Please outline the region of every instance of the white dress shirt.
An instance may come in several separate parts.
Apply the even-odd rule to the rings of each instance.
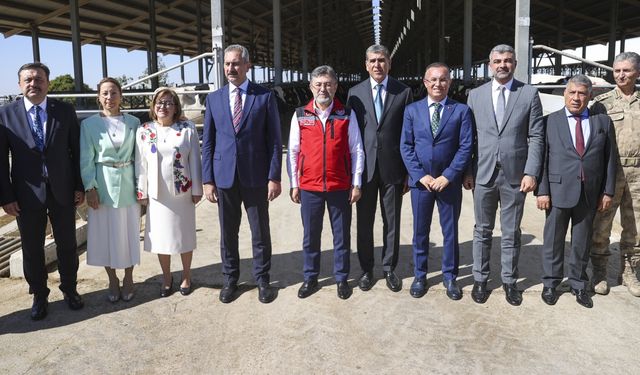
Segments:
[[[348,141],[351,158],[352,176],[352,185],[357,186],[361,186],[361,178],[364,166],[364,154],[361,137],[355,112],[352,110],[350,114],[348,132]],[[290,179],[291,188],[299,188],[298,173],[298,158],[300,150],[300,132],[297,115],[295,111],[291,120],[288,147],[287,167]],[[323,111],[316,106],[314,100],[314,109],[324,128],[333,107],[333,101],[327,109]]]
[[[233,117],[234,109],[236,92],[234,92],[236,88],[240,88],[242,91],[242,97],[241,95],[242,103],[242,107],[244,110],[244,107],[246,99],[246,95],[249,83],[249,79],[246,79],[240,86],[236,86],[231,83],[229,83],[229,98],[230,112]]]
[[[40,115],[40,120],[42,124],[43,128],[43,133],[44,139],[46,139],[47,131],[47,122],[48,118],[46,109],[47,107],[47,96],[38,106],[41,108]],[[33,129],[33,125],[35,121],[35,112],[33,108],[34,104],[29,101],[27,97],[23,97],[23,102],[26,111],[28,115],[30,129]]]
[[[432,119],[435,109],[435,107],[431,105],[438,102],[441,106],[440,107],[440,118],[441,120],[445,109],[445,105],[448,97],[446,95],[445,98],[441,101],[437,102],[433,100],[428,96],[427,97],[427,101],[429,112],[429,119]]]
[[[590,135],[590,131],[589,114],[588,109],[585,109],[581,114],[581,125],[584,141],[584,146],[586,150]],[[576,134],[575,127],[577,121],[573,114],[572,115],[565,106],[565,113],[566,113],[572,140],[574,147],[576,146]]]
[[[382,85],[381,91],[383,108],[384,108],[385,98],[386,100],[387,90],[388,77],[387,75],[381,83]],[[377,91],[378,89],[376,87],[379,83],[372,78],[370,76],[370,81],[372,93],[372,97],[375,104],[375,100],[377,95]]]
[[[502,85],[495,80],[496,79],[492,80],[492,100],[494,112],[495,114],[496,112],[498,98],[500,91],[500,86],[504,86],[505,88],[504,92],[505,102],[505,110],[507,105],[510,93],[510,90],[513,83],[513,77],[511,80],[506,83],[507,84]]]

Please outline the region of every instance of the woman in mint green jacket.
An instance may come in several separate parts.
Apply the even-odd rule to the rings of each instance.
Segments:
[[[106,77],[98,85],[98,98],[102,111],[82,121],[81,128],[81,150],[80,159],[82,180],[86,190],[86,198],[88,206],[87,264],[105,267],[109,280],[109,301],[115,302],[122,298],[125,302],[133,299],[133,266],[140,263],[139,238],[140,207],[136,200],[134,163],[136,131],[141,122],[135,117],[120,112],[122,93],[120,84],[112,78]],[[121,291],[120,282],[115,269],[125,269]]]

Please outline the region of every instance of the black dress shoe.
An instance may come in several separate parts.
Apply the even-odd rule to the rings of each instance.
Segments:
[[[453,300],[460,300],[462,297],[462,292],[457,283],[455,279],[451,279],[453,280],[444,280],[443,283],[446,289],[446,293],[449,298]]]
[[[298,293],[298,297],[302,299],[306,298],[316,292],[318,288],[318,284],[317,279],[311,279],[304,281],[304,282],[299,289]]]
[[[505,297],[508,303],[514,306],[517,306],[521,305],[522,301],[522,292],[517,289],[516,287],[516,283],[509,284],[505,283],[503,283],[503,289],[505,292]]]
[[[47,297],[43,297],[34,295],[33,302],[31,310],[31,319],[35,321],[44,319],[47,315],[48,305]]]
[[[487,289],[487,284],[486,282],[482,282],[474,281],[474,283],[471,294],[473,301],[479,304],[484,304],[488,298],[489,293]]]
[[[384,276],[386,280],[386,284],[389,289],[394,292],[399,292],[402,288],[402,280],[392,271],[388,271],[390,272],[384,272]]]
[[[415,278],[410,288],[410,295],[415,298],[420,298],[424,296],[426,294],[427,290],[427,283],[426,279],[416,278]]]
[[[371,289],[374,283],[373,275],[370,271],[368,272],[364,272],[361,276],[358,281],[358,285],[361,290],[363,291],[367,291]]]
[[[184,287],[180,286],[179,290],[181,295],[186,296],[190,294],[192,292],[191,285],[190,285],[186,287]]]
[[[270,284],[265,282],[258,285],[258,291],[259,301],[266,304],[271,302],[275,300],[277,296],[277,292],[275,288],[271,287]]]
[[[224,286],[220,292],[219,299],[222,303],[228,303],[232,302],[235,298],[235,294],[238,288],[236,283],[229,283]]]
[[[160,295],[163,299],[164,298],[171,296],[173,293],[173,277],[172,277],[168,288],[166,288],[163,286],[161,286],[161,291]]]
[[[340,281],[338,282],[337,283],[337,294],[339,298],[344,300],[348,299],[351,295],[352,291],[350,287],[349,286],[347,281]]]
[[[75,290],[68,293],[63,293],[64,300],[65,300],[71,310],[79,310],[83,308],[84,307],[84,303],[80,295]]]
[[[588,294],[585,289],[577,289],[571,288],[571,294],[576,296],[576,301],[581,305],[587,308],[592,308],[593,306],[593,302],[591,298]]]
[[[543,287],[543,290],[541,296],[542,300],[548,305],[554,305],[557,303],[559,296],[556,290],[556,288],[550,287]]]

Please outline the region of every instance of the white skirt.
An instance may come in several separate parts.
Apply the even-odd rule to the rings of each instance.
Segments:
[[[126,207],[116,208],[102,205],[96,210],[88,207],[87,260],[87,265],[102,266],[118,269],[124,269],[140,263],[140,207],[137,203]]]
[[[195,206],[189,193],[176,196],[168,192],[167,188],[161,185],[159,192],[159,200],[149,198],[146,216],[145,227],[144,250],[157,254],[165,254],[170,255],[183,253],[193,251],[196,247],[196,237]]]

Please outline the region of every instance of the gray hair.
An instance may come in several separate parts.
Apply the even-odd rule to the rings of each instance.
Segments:
[[[365,62],[368,58],[368,54],[373,53],[379,53],[383,54],[386,58],[390,60],[390,54],[388,48],[383,45],[378,44],[374,44],[367,48],[366,52],[365,53]]]
[[[577,74],[572,77],[568,80],[567,85],[571,83],[575,85],[586,86],[590,95],[592,92],[592,83],[590,79],[585,75],[581,74]]]
[[[640,55],[634,52],[622,52],[616,56],[613,62],[614,64],[618,62],[625,61],[629,61],[633,64],[636,71],[640,71]]]
[[[338,81],[337,75],[335,71],[331,66],[327,65],[323,65],[316,67],[311,73],[311,80],[312,80],[321,76],[329,75],[335,82],[339,82]]]
[[[512,53],[515,61],[516,57],[515,49],[511,46],[506,44],[499,44],[492,48],[489,55],[489,59],[491,62],[491,57],[493,53],[500,53],[498,54],[507,53]]]
[[[241,45],[237,44],[232,44],[225,48],[224,53],[225,54],[232,51],[239,52],[241,55],[242,60],[246,63],[250,62],[249,52],[248,49]]]
[[[433,62],[426,67],[425,70],[424,76],[426,77],[426,74],[429,69],[434,68],[446,68],[450,75],[450,70],[449,66],[445,63],[441,62]]]

